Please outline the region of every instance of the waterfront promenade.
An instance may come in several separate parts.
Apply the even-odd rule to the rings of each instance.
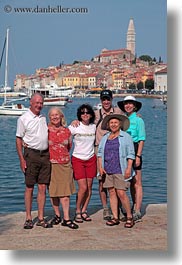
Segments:
[[[41,227],[34,226],[33,230],[24,230],[23,225],[25,216],[24,212],[2,215],[0,215],[0,249],[3,250],[84,250],[142,250],[167,251],[167,204],[153,204],[149,205],[143,206],[143,221],[135,224],[135,226],[131,229],[124,228],[124,223],[121,222],[118,226],[110,227],[106,226],[104,221],[102,219],[102,209],[95,209],[91,214],[92,222],[84,222],[77,231],[59,225],[49,229],[45,229]],[[50,211],[46,212],[46,216],[49,220],[54,212]],[[33,212],[33,216],[35,221],[37,212]]]

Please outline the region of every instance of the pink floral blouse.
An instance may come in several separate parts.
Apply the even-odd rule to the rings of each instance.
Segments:
[[[71,133],[69,129],[64,127],[55,128],[49,125],[48,126],[48,137],[49,145],[50,159],[51,163],[65,164],[69,162],[70,162],[70,156],[69,152],[71,148],[72,144],[72,138]]]

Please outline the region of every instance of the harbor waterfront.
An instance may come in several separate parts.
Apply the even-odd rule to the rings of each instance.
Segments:
[[[160,204],[167,203],[167,111],[163,103],[160,99],[152,98],[142,98],[139,100],[142,102],[143,106],[140,112],[145,122],[147,138],[144,148],[143,155],[143,183],[144,193],[143,204]],[[1,171],[0,172],[0,191],[1,195],[0,200],[0,213],[13,213],[21,211],[24,211],[24,176],[20,169],[18,156],[17,155],[15,142],[17,117],[0,116],[1,126],[0,140],[1,144],[0,157],[1,157],[0,164]],[[76,118],[76,113],[78,106],[86,102],[93,106],[99,103],[99,98],[71,98],[74,100],[62,108],[67,120],[68,124]],[[95,178],[93,186],[93,191],[89,207],[93,208],[101,206],[98,188],[98,182]],[[46,206],[46,210],[52,209],[50,202],[49,196],[47,196]],[[75,203],[76,195],[71,196],[71,208],[75,208]],[[33,210],[37,210],[36,201],[36,190],[35,188],[33,206]],[[46,116],[51,106],[45,106],[43,110]],[[121,100],[121,97],[115,97],[113,101],[114,105],[117,105],[117,101]],[[29,105],[29,101],[25,101],[25,106]]]

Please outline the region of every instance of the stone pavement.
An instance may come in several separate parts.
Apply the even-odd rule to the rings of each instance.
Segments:
[[[118,226],[110,227],[106,226],[105,222],[102,218],[102,210],[95,210],[93,214],[91,212],[92,221],[79,224],[80,228],[76,230],[73,230],[59,225],[49,229],[45,229],[41,227],[34,226],[34,228],[30,230],[23,229],[23,225],[25,216],[24,212],[15,213],[6,215],[0,215],[0,249],[3,250],[152,250],[167,251],[167,204],[151,204],[144,207],[143,212],[144,215],[142,219],[143,221],[135,224],[134,228],[128,229],[124,228],[124,223],[121,222]],[[53,211],[45,213],[48,220],[53,216]],[[33,216],[35,221],[37,212],[33,212]]]

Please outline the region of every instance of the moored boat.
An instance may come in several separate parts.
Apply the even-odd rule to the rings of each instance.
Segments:
[[[101,109],[102,107],[102,105],[103,104],[99,103],[93,106],[94,111],[95,110]]]
[[[22,114],[28,110],[23,104],[19,103],[10,103],[12,104],[7,103],[7,91],[9,91],[8,82],[8,70],[7,72],[8,66],[8,48],[9,32],[9,28],[7,29],[6,40],[6,53],[5,70],[5,78],[4,95],[4,101],[2,105],[0,107],[0,115],[18,116],[22,115]],[[13,101],[15,101],[14,99]]]
[[[15,116],[19,116],[26,112],[29,109],[27,108],[22,104],[18,103],[17,104],[5,105],[0,106],[0,115]]]
[[[52,96],[56,96],[61,97],[59,96],[63,97],[61,96],[66,97],[72,97],[74,93],[75,89],[69,86],[58,86],[58,85],[54,83],[50,85],[47,85],[46,88],[49,89],[49,95]]]
[[[27,97],[27,94],[22,92],[18,92],[12,91],[10,92],[0,92],[0,98],[4,98],[6,96],[8,98],[16,98]]]
[[[64,106],[68,103],[68,99],[70,98],[66,97],[45,97],[44,100],[44,106]]]

